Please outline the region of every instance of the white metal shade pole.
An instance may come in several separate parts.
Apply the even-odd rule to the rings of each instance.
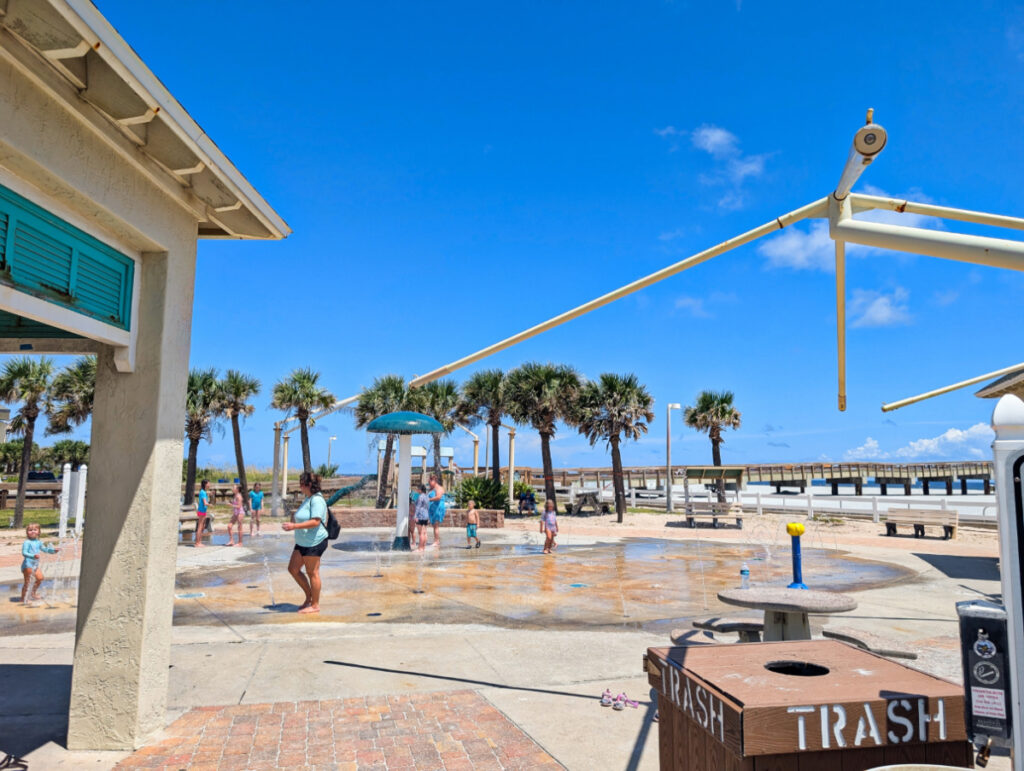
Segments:
[[[838,411],[846,411],[846,325],[845,302],[845,246],[844,242],[836,240],[835,246],[836,296],[837,322],[838,382]]]
[[[672,486],[671,438],[671,411],[674,409],[681,409],[680,403],[668,403],[666,413],[666,510],[669,514],[673,513]]]
[[[396,524],[392,546],[392,550],[410,551],[409,530],[409,508],[411,484],[411,445],[412,437],[408,434],[399,434],[399,455],[397,481],[396,510]]]
[[[58,537],[61,541],[66,537],[69,512],[69,508],[71,504],[71,463],[64,463],[62,471],[62,488],[59,513],[59,520]]]
[[[984,381],[1024,369],[1024,362],[1021,363],[994,371],[912,397],[883,404],[881,408],[883,412],[891,411],[902,407],[911,404]]]
[[[272,517],[279,516],[283,513],[282,504],[282,498],[280,485],[282,430],[282,423],[279,422],[274,424],[274,439],[270,514]]]
[[[1009,665],[1012,696],[1009,706],[1013,737],[1013,768],[1017,771],[1024,771],[1024,701],[1021,689],[1024,672],[1024,609],[1022,605],[1022,585],[1024,553],[1020,552],[1020,538],[1024,536],[1024,503],[1022,499],[1022,475],[1024,471],[1024,401],[1013,395],[1005,395],[997,402],[991,421],[996,437],[993,443],[994,471],[998,505],[1002,599],[1007,612],[1008,650],[1006,656]]]
[[[508,492],[508,500],[510,507],[514,505],[514,485],[515,463],[515,436],[516,432],[514,427],[507,427],[509,432],[509,452],[508,467],[509,471]]]
[[[282,510],[282,515],[284,512],[283,502],[287,499],[288,491],[288,457],[289,437],[286,433],[283,438],[282,459],[282,486],[281,490]]]

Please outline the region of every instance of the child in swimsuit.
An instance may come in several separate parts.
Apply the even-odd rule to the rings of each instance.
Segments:
[[[38,601],[38,589],[44,578],[40,568],[39,553],[55,554],[59,550],[48,543],[44,543],[39,540],[40,528],[39,523],[29,523],[26,528],[27,538],[23,544],[22,550],[23,560],[21,567],[24,578],[24,583],[21,593],[21,601],[25,603],[30,581],[34,577],[35,583],[29,600]]]
[[[543,553],[549,554],[556,548],[555,539],[558,532],[555,505],[553,499],[547,499],[545,503],[545,509],[541,517],[540,529],[546,536]]]
[[[207,526],[206,518],[208,513],[209,495],[207,488],[208,480],[202,479],[200,489],[197,499],[197,517],[196,528],[194,538],[194,547],[202,547],[202,535]]]
[[[261,484],[256,482],[253,489],[249,493],[251,518],[250,519],[250,537],[253,537],[255,529],[255,535],[260,535],[260,519],[263,507],[264,493],[261,489]]]
[[[468,503],[466,535],[467,533],[467,549],[473,548],[471,543],[474,538],[476,542],[475,547],[479,548],[481,543],[477,533],[479,522],[479,515],[475,507],[475,501],[469,499]]]
[[[232,542],[232,529],[233,525],[237,524],[238,532],[237,546],[242,546],[242,534],[245,512],[242,495],[238,484],[233,485],[232,514],[227,526],[228,536],[228,541],[227,546],[235,546],[236,544]]]
[[[429,518],[429,500],[427,494],[425,485],[420,485],[418,494],[415,500],[414,509],[414,513],[417,533],[416,534],[418,542],[418,551],[425,551]]]

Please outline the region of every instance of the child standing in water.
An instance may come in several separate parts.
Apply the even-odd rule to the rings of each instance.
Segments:
[[[540,529],[546,536],[543,553],[549,554],[557,547],[555,543],[555,538],[558,532],[555,506],[555,502],[551,499],[545,500],[545,509],[541,516]]]
[[[255,528],[255,535],[260,535],[260,517],[262,512],[264,496],[260,482],[255,482],[253,489],[249,492],[250,506],[250,537],[253,538]]]
[[[236,544],[232,542],[232,526],[237,524],[238,532],[237,546],[242,546],[243,527],[245,511],[242,495],[239,484],[233,485],[232,512],[227,528],[228,538],[227,546],[235,546]]]
[[[427,539],[427,532],[429,521],[429,501],[426,486],[421,484],[415,502],[415,512],[416,534],[418,542],[418,551],[425,551]]]
[[[479,522],[479,515],[476,509],[476,505],[474,500],[469,500],[467,504],[467,525],[466,529],[467,539],[467,549],[473,548],[471,543],[475,538],[476,544],[476,548],[480,548],[480,540],[477,533]]]
[[[40,525],[36,523],[29,523],[26,528],[27,537],[22,548],[23,561],[21,567],[24,578],[24,583],[21,593],[21,601],[25,603],[30,581],[34,577],[35,581],[30,598],[31,601],[38,601],[38,589],[44,578],[40,569],[39,556],[40,552],[51,554],[57,553],[58,549],[49,544],[40,541]]]

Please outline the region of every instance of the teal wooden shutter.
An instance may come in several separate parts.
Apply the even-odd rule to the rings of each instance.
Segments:
[[[32,295],[125,330],[129,329],[134,272],[133,260],[6,188],[0,185],[0,282]]]

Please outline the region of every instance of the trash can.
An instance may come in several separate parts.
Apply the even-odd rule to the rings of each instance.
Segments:
[[[961,657],[966,695],[965,704],[966,730],[969,738],[983,750],[982,758],[986,758],[991,746],[1008,747],[1012,745],[1011,705],[1012,699],[1006,655],[1008,646],[1006,609],[1001,605],[983,600],[973,600],[956,603],[959,622]]]
[[[658,691],[660,768],[664,771],[701,771],[705,769],[831,771],[859,771],[899,763],[928,763],[970,768],[972,753],[965,731],[963,689],[959,686],[833,639],[746,644],[704,645],[648,649],[646,660],[649,682]]]

